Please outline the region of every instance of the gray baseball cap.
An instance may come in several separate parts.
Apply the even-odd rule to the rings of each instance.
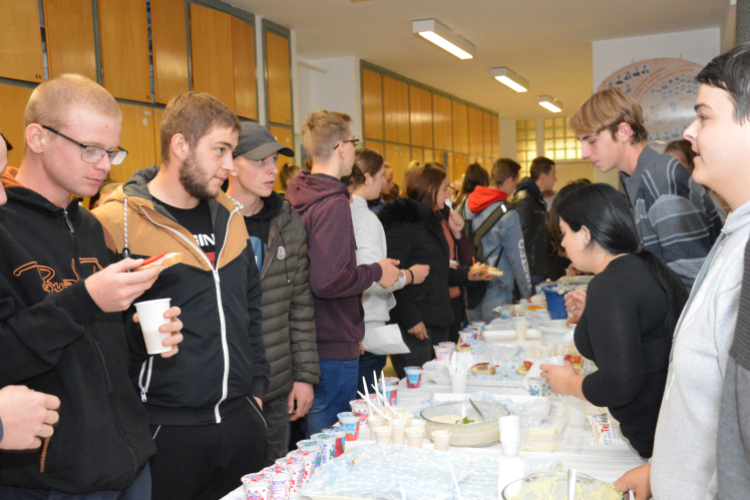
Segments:
[[[262,160],[278,152],[279,153],[289,157],[294,157],[294,151],[291,149],[278,143],[269,130],[259,124],[252,122],[244,122],[242,125],[242,130],[239,136],[238,145],[233,153],[233,157],[243,156],[252,160]]]

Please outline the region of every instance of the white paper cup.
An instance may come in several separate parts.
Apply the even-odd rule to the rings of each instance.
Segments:
[[[420,427],[409,427],[404,430],[408,447],[418,448],[422,447],[424,433],[424,429]]]
[[[402,418],[397,418],[393,420],[392,439],[392,444],[399,445],[405,444],[404,443],[405,434],[404,433],[406,425],[406,420]]]
[[[529,388],[529,392],[531,396],[547,396],[547,383],[546,379],[539,377],[528,377]]]
[[[520,420],[518,416],[505,416],[499,418],[499,429],[501,442],[514,443],[520,443],[521,439],[520,424]]]
[[[390,444],[392,436],[392,428],[386,425],[382,425],[374,428],[375,442],[383,444]]]
[[[451,434],[450,431],[442,430],[438,430],[431,433],[434,449],[438,451],[449,451],[449,446]]]
[[[514,323],[516,335],[516,341],[525,341],[528,328],[528,320],[524,317],[520,317],[515,319]]]
[[[586,402],[571,396],[563,398],[567,406],[568,416],[568,423],[573,428],[583,428],[586,420],[585,409]]]
[[[517,457],[520,447],[520,442],[510,443],[502,442],[501,444],[504,456],[507,457]]]
[[[135,304],[144,338],[148,355],[153,355],[168,352],[172,349],[172,346],[163,346],[162,341],[170,337],[171,333],[160,333],[159,328],[163,325],[169,324],[171,320],[163,317],[165,313],[170,307],[170,298],[140,302]]]
[[[464,371],[466,372],[456,374],[450,373],[451,392],[461,394],[466,393],[466,386],[468,374],[468,371]]]
[[[563,356],[553,356],[555,357],[551,357],[546,360],[546,364],[554,365],[559,366],[565,366],[565,357]]]

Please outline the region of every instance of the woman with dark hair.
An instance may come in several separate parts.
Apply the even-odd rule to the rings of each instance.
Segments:
[[[463,214],[463,209],[462,204],[471,193],[475,190],[477,186],[481,186],[485,187],[489,186],[490,175],[479,163],[474,163],[468,166],[463,178],[460,189],[456,198],[457,213]]]
[[[414,168],[407,184],[406,197],[387,203],[378,214],[385,230],[389,257],[399,260],[402,266],[407,267],[417,264],[428,264],[430,271],[424,282],[395,292],[396,305],[391,311],[391,320],[398,323],[404,340],[411,352],[392,356],[393,365],[399,377],[404,377],[404,366],[420,365],[434,358],[433,346],[448,339],[453,319],[449,286],[467,286],[470,281],[487,280],[493,277],[469,276],[469,265],[453,269],[449,266],[450,250],[443,227],[443,217],[448,180],[445,169],[437,163],[427,163]]]
[[[591,184],[589,180],[572,181],[561,189],[560,189],[550,207],[548,222],[548,227],[550,246],[550,250],[548,276],[553,282],[566,274],[566,270],[572,262],[567,257],[565,250],[561,245],[561,234],[557,209],[560,202],[572,192]]]
[[[583,356],[596,362],[599,370],[587,376],[577,375],[569,363],[564,366],[542,365],[542,376],[547,378],[554,392],[587,400],[596,406],[607,407],[620,424],[622,434],[643,458],[651,458],[657,420],[666,382],[673,332],[687,298],[687,291],[679,278],[657,256],[641,247],[627,200],[610,185],[594,184],[568,194],[558,205],[563,246],[576,268],[596,275],[589,284],[586,305],[575,331],[575,344]]]
[[[384,175],[385,171],[383,158],[379,152],[361,146],[355,150],[355,164],[350,175],[341,179],[343,183],[347,184],[352,194],[350,204],[356,244],[357,266],[375,263],[387,257],[387,244],[383,227],[376,215],[368,207],[368,201],[378,198],[385,181]],[[363,295],[363,301],[365,329],[365,338],[383,335],[378,330],[384,327],[389,320],[389,311],[397,304],[393,293],[407,285],[422,283],[429,272],[429,265],[415,264],[407,269],[403,269],[400,278],[392,287],[385,289],[375,282]],[[373,372],[380,373],[386,363],[386,354],[375,354],[366,351],[360,343],[358,387],[360,392],[365,392],[362,380],[363,375],[370,379]]]

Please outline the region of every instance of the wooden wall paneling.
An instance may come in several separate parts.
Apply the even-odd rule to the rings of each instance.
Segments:
[[[20,163],[23,156],[24,148],[24,114],[26,105],[33,89],[14,85],[0,84],[0,130],[13,147],[12,151],[8,152],[8,165],[17,167]]]
[[[444,97],[437,95],[433,95],[433,100],[434,112],[433,116],[434,126],[434,145],[435,149],[447,151],[453,151],[451,114],[451,101]]]
[[[483,124],[482,111],[476,108],[470,107],[468,108],[469,128],[469,154],[476,156],[482,156],[483,152]]]
[[[161,140],[160,127],[164,114],[164,110],[160,108],[152,108],[152,117],[154,130],[155,158],[155,164],[159,166],[162,162],[161,153]]]
[[[482,116],[483,144],[483,155],[486,157],[492,157],[492,115],[489,113],[483,111]]]
[[[364,130],[365,138],[381,141],[384,139],[383,120],[383,77],[379,74],[369,70],[365,69],[362,72],[364,124]]]
[[[91,0],[44,0],[44,8],[45,30],[49,77],[52,78],[63,73],[77,73],[96,81],[97,77],[93,12]]]
[[[424,152],[423,159],[424,157],[424,162],[431,162],[435,161],[434,158],[434,150],[430,149],[425,149]]]
[[[151,80],[148,27],[146,3],[142,0],[98,0],[99,33],[103,86],[111,92],[114,97],[136,101],[151,102]]]
[[[265,34],[266,52],[266,70],[269,118],[269,122],[288,125],[292,125],[292,104],[290,64],[290,47],[288,39],[266,30]]]
[[[418,161],[421,163],[425,162],[424,157],[424,149],[422,148],[416,147],[412,147],[411,150],[411,155],[410,157],[411,161]]]
[[[235,110],[240,117],[256,120],[258,119],[257,105],[256,72],[255,31],[253,26],[238,18],[232,16],[233,61],[234,70]]]
[[[43,82],[44,76],[41,29],[38,4],[38,0],[5,0],[0,3],[0,77],[36,82]]]
[[[121,139],[120,144],[122,148],[128,150],[129,154],[120,165],[113,166],[108,177],[112,180],[124,183],[137,170],[153,165],[156,151],[155,143],[154,120],[153,108],[139,105],[119,103],[123,117]]]
[[[405,82],[397,81],[396,84],[396,88],[398,120],[398,142],[402,144],[410,144],[410,127],[409,122],[410,118],[409,113],[409,87]]]
[[[151,14],[153,65],[153,69],[155,92],[155,102],[166,105],[173,95],[189,91],[188,61],[185,10],[184,0],[151,0]]]
[[[385,148],[383,143],[370,140],[366,140],[368,141],[365,141],[365,147],[366,147],[373,150],[379,152],[385,159]]]
[[[427,148],[433,148],[433,121],[432,98],[432,94],[426,90],[420,89],[419,93],[421,106],[421,125],[422,145]]]
[[[440,153],[440,157],[437,158],[437,162],[443,164],[447,172],[448,178],[450,182],[454,179],[453,175],[454,165],[454,153],[448,152]]]
[[[293,137],[293,132],[291,129],[274,126],[270,126],[269,130],[278,143],[294,150]],[[280,171],[284,164],[289,163],[294,164],[294,158],[283,155],[280,154],[277,161],[278,168]],[[280,181],[280,177],[278,175],[274,187],[275,191],[280,192],[282,188]]]
[[[423,146],[422,130],[421,126],[422,118],[420,91],[418,87],[409,86],[409,102],[410,138],[410,143],[414,146]]]
[[[189,6],[190,18],[191,48],[193,89],[210,93],[231,108],[235,109],[234,73],[233,52],[228,48],[233,46],[231,15],[217,10],[191,3]]]
[[[494,158],[498,158],[500,155],[500,149],[499,126],[499,118],[495,115],[491,115],[491,122],[492,138],[491,136],[492,144],[492,152],[491,156]]]
[[[452,176],[451,181],[460,180],[465,172],[468,165],[468,159],[467,155],[461,154],[453,154],[453,165]]]
[[[397,150],[397,146],[394,144],[385,143],[385,153],[384,157],[385,161],[391,165],[393,169],[394,173],[393,179],[395,183],[401,185],[404,172],[404,168],[400,164],[398,160]]]
[[[453,152],[468,153],[469,148],[468,131],[468,113],[467,106],[461,103],[452,100],[452,114],[453,136]]]
[[[383,75],[383,105],[384,109],[385,141],[392,142],[398,142],[399,135],[398,128],[398,105],[397,92],[396,88],[397,84],[396,80]]]

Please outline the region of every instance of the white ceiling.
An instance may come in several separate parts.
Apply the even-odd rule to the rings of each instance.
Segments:
[[[355,2],[348,0],[229,0],[236,6],[296,31],[299,58],[310,60],[334,57],[355,56],[410,78],[498,112],[501,118],[531,118],[551,115],[536,104],[535,96],[547,94],[554,96],[564,104],[564,114],[569,115],[590,95],[592,83],[592,41],[717,27],[721,24],[724,0],[375,0]],[[411,34],[411,21],[425,18],[435,18],[477,46],[475,56],[472,60],[461,61]],[[507,66],[530,82],[530,92],[517,94],[490,77],[489,68]]]

